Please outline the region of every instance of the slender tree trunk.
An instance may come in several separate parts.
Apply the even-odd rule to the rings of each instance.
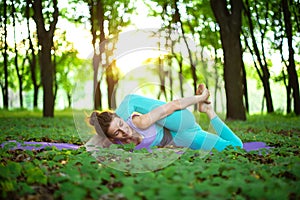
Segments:
[[[221,39],[224,55],[224,77],[226,94],[227,104],[227,119],[240,120],[246,120],[246,115],[245,110],[243,102],[243,88],[242,57],[242,52],[240,39],[241,25],[241,19],[242,1],[240,0],[230,1],[231,5],[230,4],[231,8],[230,12],[227,8],[227,0],[211,0],[211,6],[217,21],[220,27]]]
[[[217,91],[219,87],[218,84],[219,86],[219,79],[218,70],[216,66],[215,65],[214,70],[215,83],[214,88],[214,107],[216,111],[217,109]],[[215,57],[214,60],[215,58],[214,62],[217,63],[218,61],[217,54],[217,50],[218,49],[214,48],[214,53]],[[221,94],[220,96],[222,96]]]
[[[179,67],[178,76],[179,81],[180,93],[181,97],[184,97],[183,84],[183,75],[182,77],[183,69],[183,59],[181,54],[180,54],[177,56],[174,51],[174,46],[175,42],[173,41],[171,41],[171,52],[177,62]],[[171,57],[170,59],[172,59]]]
[[[72,97],[71,93],[66,92],[68,93],[66,94],[67,96],[68,104],[68,108],[71,108],[72,104],[72,98],[70,97]]]
[[[100,107],[101,106],[96,104],[99,103],[101,98],[98,96],[95,95],[99,95],[99,92],[95,92],[99,89],[98,84],[97,75],[98,77],[99,61],[99,55],[97,55],[96,43],[97,37],[97,33],[96,35],[97,29],[97,27],[95,23],[96,18],[95,15],[95,5],[97,3],[92,0],[91,1],[89,4],[89,10],[91,17],[90,16],[91,29],[92,37],[93,53],[93,57],[92,64],[94,73],[93,76],[93,93],[94,109],[99,109]]]
[[[168,67],[167,72],[169,80],[169,96],[170,94],[169,98],[171,102],[172,101],[174,97],[172,96],[174,95],[173,92],[173,83],[172,66],[172,56],[168,55],[167,58]],[[172,45],[173,43],[171,37],[171,35],[172,31],[170,25],[168,28],[168,36],[166,36],[166,42],[165,49],[172,49]]]
[[[168,55],[168,65],[169,69],[167,71],[168,78],[169,80],[169,96],[170,94],[169,99],[171,102],[174,98],[173,89],[173,82],[172,67],[172,61],[170,57]]]
[[[287,70],[289,75],[288,78],[290,83],[291,89],[292,87],[293,93],[292,91],[294,102],[294,111],[296,115],[300,115],[300,102],[299,89],[299,85],[298,78],[296,70],[294,57],[293,40],[292,30],[291,15],[289,8],[289,5],[287,0],[282,0],[282,5],[284,17],[285,27],[285,31],[287,36],[289,53],[289,61]]]
[[[287,113],[291,113],[291,98],[292,100],[291,95],[291,87],[287,80],[286,75],[283,69],[282,71],[283,80],[285,87],[287,96],[286,101],[286,111]],[[286,67],[287,69],[287,66]]]
[[[8,109],[9,105],[8,90],[8,55],[7,50],[8,52],[7,34],[7,2],[8,1],[4,0],[4,7],[3,5],[4,13],[4,51],[3,55],[4,61],[4,78],[3,95],[3,105],[5,109]]]
[[[165,98],[166,101],[168,101],[166,90],[166,86],[165,88],[166,82],[166,73],[164,69],[164,63],[163,58],[162,60],[159,56],[158,61],[158,74],[160,82],[160,89],[157,97],[159,100],[162,94],[163,94]],[[158,45],[158,49],[161,50],[161,44],[159,41]],[[160,39],[161,35],[159,32],[159,37]]]
[[[108,104],[110,109],[116,109],[116,105],[115,92],[114,92],[116,84],[118,83],[118,79],[119,79],[117,70],[116,61],[114,60],[111,64],[107,66],[105,71],[106,77],[108,100]],[[106,51],[106,62],[108,65],[109,61],[109,57],[113,54],[113,50],[115,47],[113,43],[113,47],[112,50],[108,52]]]
[[[37,27],[38,42],[41,47],[39,54],[39,58],[41,70],[41,78],[43,89],[43,117],[54,117],[54,96],[53,91],[54,71],[52,62],[51,57],[51,49],[53,46],[53,38],[55,29],[58,19],[58,14],[57,0],[53,0],[53,5],[54,11],[52,14],[52,20],[49,25],[49,29],[47,32],[45,25],[45,20],[42,11],[43,9],[41,0],[35,0],[33,4],[34,13],[34,17],[33,17]]]
[[[266,100],[266,102],[267,112],[270,113],[274,112],[274,110],[272,98],[271,93],[271,89],[269,81],[269,78],[265,76],[263,76],[263,84],[264,92],[264,96]]]
[[[26,5],[26,13],[27,29],[28,33],[29,49],[31,53],[31,59],[27,50],[27,55],[26,55],[29,62],[30,68],[31,78],[33,85],[33,91],[34,89],[33,96],[33,108],[37,108],[38,106],[38,91],[40,86],[41,85],[37,83],[37,71],[36,73],[37,67],[37,61],[34,46],[32,41],[30,28],[29,19],[30,6],[30,2],[27,0]]]
[[[248,91],[247,84],[246,73],[245,66],[243,60],[242,61],[242,65],[243,81],[243,87],[244,85],[243,90],[244,98],[246,111],[249,113],[249,106]]]
[[[263,28],[260,24],[259,27],[260,35],[261,39],[260,44],[261,42],[261,53],[260,53],[256,39],[254,31],[254,27],[252,17],[250,10],[249,0],[246,0],[246,3],[244,7],[245,9],[245,13],[246,13],[249,25],[249,33],[250,33],[253,46],[253,51],[247,41],[247,39],[245,39],[246,44],[252,55],[252,56],[254,63],[256,69],[262,82],[264,90],[264,97],[266,100],[267,112],[270,113],[274,112],[274,110],[270,87],[269,78],[270,80],[270,75],[269,70],[267,66],[268,65],[266,60],[264,44],[264,39],[266,32],[266,28]],[[259,11],[258,13],[257,8],[255,5],[255,9],[257,20],[259,19],[258,14],[259,16]],[[254,54],[256,56],[260,69],[258,67],[254,58]],[[266,2],[266,9],[268,10],[269,5],[267,1]],[[267,14],[265,17],[265,21],[267,21]]]
[[[102,64],[102,56],[104,53],[104,45],[101,43],[105,41],[104,24],[104,11],[103,2],[101,1],[96,1],[92,0],[89,6],[90,6],[90,10],[91,18],[90,18],[92,26],[92,32],[93,38],[92,42],[94,49],[93,63],[94,77],[94,109],[102,109],[102,94],[100,86],[102,78],[101,77],[98,81],[99,65],[103,68]],[[100,36],[98,36],[97,32],[100,32]]]
[[[105,72],[106,70],[106,78],[108,97],[109,108],[114,109],[112,110],[116,109],[116,98],[115,87],[117,84],[119,80],[119,73],[118,68],[116,64],[116,60],[114,59],[110,64],[110,60],[114,53],[115,48],[117,40],[110,40],[110,42],[106,44],[108,45],[112,44],[112,48],[110,50],[106,50],[105,52],[106,58],[106,65],[104,66],[107,66]],[[109,49],[107,46],[106,49]],[[118,38],[118,36],[115,37]]]
[[[20,71],[18,60],[18,52],[16,36],[16,21],[15,16],[16,18],[15,9],[15,4],[16,3],[12,2],[12,15],[14,31],[14,47],[15,55],[14,62],[16,69],[18,79],[19,83],[19,94],[20,108],[23,108],[23,94],[22,96],[23,90],[23,77],[21,72]]]
[[[178,76],[180,87],[179,85],[180,89],[180,93],[181,97],[184,97],[183,82],[183,59],[181,53],[180,55],[176,56],[178,55],[175,55],[175,58],[178,63],[179,67]],[[172,48],[172,54],[174,54],[173,49],[173,45]]]
[[[0,82],[1,91],[3,99],[4,99],[4,94],[5,96],[4,91],[4,85]]]
[[[174,18],[174,22],[179,23],[179,24],[182,34],[183,39],[187,48],[189,60],[190,62],[190,67],[193,80],[193,87],[194,93],[196,93],[197,87],[197,81],[196,68],[195,64],[193,60],[192,53],[188,44],[188,42],[186,36],[185,31],[183,27],[183,23],[182,23],[180,14],[179,9],[177,4],[178,2],[178,0],[174,0],[174,3],[175,13],[173,17]],[[195,107],[196,109],[196,106]]]
[[[53,97],[54,101],[54,103],[57,95],[58,88],[58,85],[56,77],[57,70],[56,69],[57,65],[56,60],[55,49],[54,52],[52,64],[52,66],[54,73],[53,71],[53,76],[54,92]]]
[[[108,76],[106,75],[106,81],[108,85],[107,88],[108,94],[107,98],[108,96],[108,105],[110,109],[116,109],[116,103],[114,94],[114,90],[116,82],[117,81],[115,81],[113,76]],[[106,74],[109,74],[113,73],[112,70],[113,70],[112,67],[108,67],[106,71]]]
[[[100,110],[102,109],[101,96],[100,85],[100,81],[98,79],[99,62],[99,54],[98,56],[95,52],[93,58],[93,64],[94,74],[93,78],[94,82],[94,108],[95,110],[100,109]]]

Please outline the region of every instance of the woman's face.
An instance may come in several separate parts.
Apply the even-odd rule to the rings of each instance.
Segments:
[[[108,129],[107,133],[109,137],[116,139],[120,139],[120,140],[124,139],[128,139],[132,137],[133,133],[133,132],[130,126],[122,119],[118,117],[115,117],[112,121]]]

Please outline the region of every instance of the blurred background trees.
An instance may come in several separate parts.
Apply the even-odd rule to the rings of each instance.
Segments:
[[[251,112],[254,102],[260,102],[260,111],[271,113],[284,108],[281,112],[300,114],[299,79],[300,21],[299,0],[273,0],[269,1],[247,0],[228,1],[180,0],[148,0],[143,2],[135,0],[71,0],[59,2],[55,0],[5,0],[0,2],[1,22],[1,40],[0,75],[1,97],[0,106],[4,109],[24,108],[29,109],[42,108],[44,117],[53,117],[55,109],[72,107],[72,90],[77,83],[92,80],[93,109],[116,108],[115,89],[122,74],[113,55],[118,47],[118,37],[124,30],[139,29],[152,25],[147,23],[149,19],[156,19],[154,26],[163,31],[156,34],[165,39],[158,45],[174,53],[167,56],[159,56],[154,59],[144,58],[157,64],[156,74],[160,81],[160,89],[156,97],[170,100],[174,98],[172,92],[168,93],[165,88],[174,89],[176,79],[180,82],[178,90],[184,97],[183,78],[190,82],[195,93],[198,83],[203,82],[209,87],[214,97],[214,106],[225,113],[228,119],[246,120],[246,112]],[[91,55],[80,56],[80,52],[87,43],[91,46]],[[176,46],[180,41],[187,49],[186,55],[176,52]],[[70,30],[72,26],[77,33],[78,37],[72,41]],[[181,41],[172,38],[172,32],[179,33]],[[144,20],[144,27],[134,24],[138,20]],[[89,32],[89,37],[85,38],[81,37],[83,31]],[[257,91],[263,91],[263,95],[258,98]],[[285,102],[278,98],[278,92],[280,97],[284,96]],[[196,47],[192,46],[189,39],[195,43]],[[67,102],[60,106],[63,101]]]

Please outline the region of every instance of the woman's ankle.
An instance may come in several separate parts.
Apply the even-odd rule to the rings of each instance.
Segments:
[[[208,109],[206,112],[206,113],[210,120],[216,117],[217,115],[213,109]]]

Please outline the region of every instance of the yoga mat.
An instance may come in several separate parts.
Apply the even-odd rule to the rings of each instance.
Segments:
[[[80,146],[80,145],[71,144],[67,143],[61,143],[41,142],[24,142],[22,143],[18,142],[11,140],[13,141],[8,141],[1,144],[1,148],[10,143],[14,143],[17,145],[11,148],[11,150],[19,149],[22,150],[40,150],[45,148],[46,147],[53,147],[53,146],[60,150],[65,149],[77,150]],[[263,142],[248,142],[243,144],[243,150],[244,148],[247,152],[252,151],[257,151],[263,149],[268,149],[273,148],[268,146]]]
[[[78,145],[66,143],[60,143],[42,142],[22,142],[22,143],[14,141],[9,141],[1,144],[1,148],[2,148],[6,145],[10,143],[14,143],[17,145],[9,149],[14,150],[18,149],[23,150],[39,150],[43,149],[47,147],[55,147],[60,150],[65,149],[70,149],[75,150],[79,148],[80,146]]]

